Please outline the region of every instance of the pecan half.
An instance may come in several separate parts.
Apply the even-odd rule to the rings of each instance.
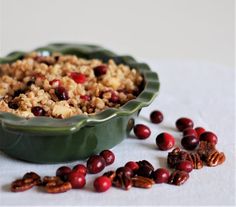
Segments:
[[[210,153],[206,159],[206,165],[212,167],[214,167],[221,164],[225,161],[225,156],[223,152],[214,151],[213,153],[212,151],[211,155]]]
[[[185,152],[186,151],[181,151],[180,148],[176,147],[178,148],[173,149],[172,151],[168,153],[167,162],[168,166],[171,168],[175,168],[176,164],[180,162],[180,161],[187,160],[187,157],[189,157],[189,153]]]
[[[204,141],[200,141],[199,146],[197,152],[202,160],[205,161],[208,156],[216,151],[215,145],[214,145],[209,142]]]
[[[192,163],[193,164],[193,168],[196,169],[201,169],[203,167],[203,163],[199,155],[200,154],[194,153],[190,153],[189,156],[188,155],[186,159]]]
[[[132,186],[132,181],[131,177],[126,175],[127,174],[123,174],[119,173],[121,174],[117,174],[114,178],[112,182],[113,186],[120,188],[124,188],[125,190],[129,190]]]
[[[169,184],[178,185],[178,186],[183,184],[187,181],[189,177],[189,173],[185,172],[186,171],[181,171],[178,170],[174,171],[170,176],[168,184],[169,182]]]
[[[34,180],[35,181],[35,185],[41,185],[42,183],[41,178],[37,173],[33,172],[30,172],[26,173],[23,177],[23,179],[28,179],[29,178]]]
[[[152,164],[146,160],[141,160],[143,161],[139,161],[136,163],[140,166],[138,167],[147,167],[151,169],[152,169],[153,172],[154,168]]]
[[[132,178],[132,182],[134,187],[145,188],[151,188],[154,183],[155,182],[151,179],[146,177],[138,176],[136,176]]]
[[[106,172],[102,175],[107,177],[112,181],[113,181],[116,175],[116,172],[114,171],[110,171]]]
[[[45,190],[49,193],[62,193],[72,189],[72,186],[70,182],[66,182],[62,181],[59,177],[55,176],[49,177],[50,176],[45,176],[47,177],[44,177],[43,181],[45,185]]]

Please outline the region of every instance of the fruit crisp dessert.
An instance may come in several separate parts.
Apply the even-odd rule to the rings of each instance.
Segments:
[[[75,115],[82,114],[86,115],[96,113],[102,111],[107,108],[117,108],[132,99],[136,98],[140,91],[140,87],[143,81],[143,77],[137,70],[122,64],[117,64],[111,59],[105,64],[101,60],[95,59],[88,60],[72,55],[63,55],[58,53],[54,53],[49,55],[43,55],[43,53],[32,52],[26,55],[21,59],[9,64],[0,64],[0,111],[8,112],[28,118],[36,116],[46,116],[56,118],[67,118]]]

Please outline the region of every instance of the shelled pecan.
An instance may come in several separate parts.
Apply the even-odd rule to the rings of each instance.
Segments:
[[[187,181],[189,177],[189,173],[188,173],[184,171],[175,170],[170,176],[169,181],[168,183],[170,184],[177,185],[178,185],[178,186],[183,184]]]
[[[153,181],[154,180],[146,177],[138,176],[136,176],[132,178],[132,182],[134,187],[145,188],[151,188],[152,186],[155,182]]]
[[[168,153],[167,162],[169,167],[171,168],[175,168],[176,164],[180,162],[180,161],[187,160],[188,156],[189,158],[189,153],[188,153],[185,151],[180,150],[180,148],[176,147],[178,148],[173,149],[172,151]]]
[[[47,177],[44,177],[43,181],[45,186],[45,190],[49,193],[60,193],[65,192],[73,188],[72,187],[72,186],[70,182],[66,182],[62,181],[59,177],[55,176],[49,177],[50,176],[45,176]]]
[[[201,169],[203,167],[203,163],[199,155],[200,154],[194,153],[190,153],[189,156],[186,157],[186,160],[190,161],[193,165],[193,168],[196,169]]]

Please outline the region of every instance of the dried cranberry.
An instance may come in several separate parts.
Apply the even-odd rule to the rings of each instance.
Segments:
[[[108,177],[104,176],[99,176],[101,177],[96,178],[94,182],[94,187],[97,192],[104,192],[108,190],[111,186],[111,184],[112,184],[110,179]]]
[[[58,98],[60,100],[68,100],[69,98],[67,90],[63,87],[59,86],[59,87],[55,89],[55,94]]]
[[[189,150],[193,150],[197,147],[199,143],[199,139],[197,137],[193,136],[189,135],[191,136],[186,136],[182,138],[181,142],[181,146],[182,145],[184,149]]]
[[[184,118],[179,118],[176,122],[176,126],[179,131],[183,131],[185,129],[190,127],[193,128],[194,124],[192,120],[188,118],[182,117]]]
[[[35,81],[33,80],[31,80],[26,83],[26,84],[28,87],[32,85],[33,84],[35,84]]]
[[[61,81],[58,79],[54,79],[49,82],[49,84],[54,88],[56,88],[60,86],[61,85]]]
[[[103,150],[100,154],[104,159],[106,163],[106,165],[110,165],[114,162],[115,158],[115,156],[113,152],[109,150]]]
[[[94,68],[93,68],[95,76],[98,77],[107,73],[108,67],[105,65],[100,65],[98,66]]]
[[[85,101],[90,101],[91,99],[92,98],[88,95],[81,95],[80,98],[81,99]]]
[[[82,174],[78,172],[74,171],[70,172],[72,173],[69,173],[68,177],[68,181],[71,183],[72,187],[72,188],[77,189],[83,188],[85,186],[86,182],[85,176]]]
[[[147,125],[140,124],[138,124],[134,126],[134,134],[135,134],[137,138],[142,139],[146,139],[150,136],[151,132],[149,128],[150,127],[145,126]]]
[[[31,112],[36,116],[44,116],[45,115],[45,111],[42,107],[38,106],[34,106],[36,107],[32,107]]]
[[[101,172],[105,167],[106,165],[106,163],[103,157],[99,155],[92,155],[87,161],[87,169],[89,173],[94,174]]]
[[[76,83],[83,84],[86,80],[86,76],[84,74],[76,72],[72,72],[71,71],[70,76]]]
[[[193,136],[198,137],[198,136],[197,132],[192,128],[190,127],[185,129],[184,128],[183,135],[184,136],[191,136],[189,135]]]
[[[160,150],[168,150],[172,148],[175,144],[175,140],[173,136],[170,134],[165,132],[160,134],[156,137],[156,143]]]
[[[157,170],[153,172],[152,176],[156,184],[157,183],[167,183],[169,179],[170,175],[169,171],[167,169],[163,168],[161,168],[157,169]]]
[[[8,103],[8,107],[12,109],[16,109],[15,110],[19,108],[19,105],[15,102],[11,101]]]
[[[67,181],[69,173],[71,173],[72,170],[70,170],[72,169],[66,166],[61,166],[63,167],[58,168],[56,172],[56,176],[60,177],[63,181]]]
[[[162,122],[164,117],[163,116],[162,112],[156,110],[154,111],[150,114],[150,119],[152,123],[154,123],[158,124]]]
[[[17,97],[21,94],[24,94],[26,92],[24,90],[20,89],[16,91],[15,91],[13,95],[13,97]]]
[[[111,98],[109,100],[114,103],[118,103],[119,101],[120,100],[118,95],[114,92],[111,93]]]
[[[192,162],[186,160],[184,161],[180,161],[180,162],[176,164],[176,169],[182,171],[188,172],[188,173],[192,171],[193,170],[193,166]]]
[[[206,131],[203,127],[196,127],[195,130],[198,136],[199,138],[201,134]]]
[[[130,168],[133,172],[136,172],[139,168],[139,167],[138,163],[133,161],[130,161],[126,163],[125,166],[126,167]]]
[[[218,139],[216,135],[212,132],[208,131],[207,131],[203,133],[202,133],[199,138],[201,142],[202,141],[206,141],[211,143],[212,144],[216,145],[218,141]]]
[[[83,174],[85,177],[87,173],[87,168],[82,164],[77,164],[77,165],[73,167],[73,171]]]
[[[117,167],[116,173],[117,175],[122,174],[127,175],[125,176],[132,177],[133,176],[133,172],[132,169],[131,169],[127,167],[119,167],[118,169]]]

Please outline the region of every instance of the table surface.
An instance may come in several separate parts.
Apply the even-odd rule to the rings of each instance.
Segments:
[[[104,171],[96,175],[88,175],[86,188],[78,190],[71,190],[70,192],[54,195],[45,193],[38,187],[23,193],[13,193],[9,191],[9,183],[29,171],[34,171],[43,176],[48,175],[53,175],[60,164],[53,164],[49,165],[35,164],[19,161],[11,158],[0,152],[0,206],[16,205],[29,206],[45,206],[43,205],[56,206],[76,205],[81,206],[102,206],[106,205],[111,206],[131,205],[135,206],[142,205],[235,205],[235,136],[234,131],[235,125],[234,108],[235,104],[234,83],[234,69],[232,68],[202,62],[169,60],[147,60],[153,70],[157,71],[160,77],[161,84],[160,93],[153,103],[148,107],[142,110],[139,118],[137,118],[136,123],[146,123],[151,129],[152,133],[150,138],[146,140],[139,140],[129,137],[113,149],[116,156],[116,162],[104,170],[111,170],[123,165],[128,161],[133,160],[137,161],[144,159],[149,160],[157,168],[162,167],[166,167],[166,162],[167,152],[160,151],[156,148],[155,141],[155,137],[160,133],[165,131],[174,135],[176,139],[176,145],[180,146],[181,133],[177,132],[175,128],[175,122],[179,117],[186,116],[192,118],[196,126],[202,126],[208,130],[214,131],[218,135],[219,141],[216,148],[225,153],[227,158],[223,165],[213,168],[205,167],[200,170],[195,170],[191,173],[190,178],[184,185],[179,187],[165,184],[154,185],[151,189],[146,189],[132,188],[128,191],[112,188],[105,193],[95,193],[92,186],[94,178],[104,173]],[[161,110],[164,115],[164,121],[158,125],[153,124],[149,122],[149,113],[155,109]],[[65,163],[72,166],[78,163],[84,163],[83,161]]]

